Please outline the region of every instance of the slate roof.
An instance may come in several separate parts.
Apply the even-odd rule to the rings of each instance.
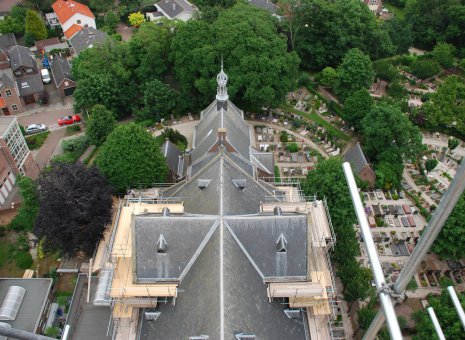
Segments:
[[[52,286],[52,279],[44,278],[38,278],[26,279],[16,278],[6,279],[2,278],[0,281],[0,304],[2,303],[10,286],[19,286],[26,289],[26,292],[20,306],[15,320],[9,321],[2,320],[1,322],[7,323],[20,330],[35,333],[42,315],[44,311],[46,302]]]
[[[274,14],[277,12],[278,8],[279,7],[269,0],[249,0],[250,3],[255,6],[268,11],[273,14]]]
[[[60,44],[60,40],[56,37],[52,37],[47,39],[41,40],[35,42],[35,47],[36,47],[38,51],[40,51],[44,50],[46,46],[56,45]]]
[[[6,69],[0,70],[0,90],[1,90],[5,87],[10,88],[14,88],[13,74],[10,68]]]
[[[40,75],[38,74],[33,74],[33,75],[25,77],[20,78],[22,79],[16,80],[17,87],[19,91],[20,96],[25,96],[34,94],[39,93],[44,91],[44,86]]]
[[[194,12],[195,10],[194,6],[188,2],[184,0],[162,0],[156,3],[156,4],[164,13],[169,19],[173,19],[180,15],[182,13],[186,11],[190,12]]]
[[[344,156],[344,160],[351,163],[357,173],[361,171],[368,163],[363,152],[359,143],[358,142],[350,148],[345,154]]]
[[[14,34],[12,33],[8,33],[6,34],[0,34],[0,50],[2,50],[6,52],[8,52],[9,49],[17,45],[16,39]]]
[[[77,55],[87,48],[95,46],[99,44],[103,44],[109,37],[107,33],[104,32],[91,27],[86,27],[81,30],[70,38],[69,41],[74,50]]]
[[[10,62],[11,68],[13,72],[21,67],[28,67],[37,70],[37,65],[29,49],[23,46],[17,45],[9,49],[8,53],[10,58]]]
[[[274,158],[273,153],[269,152],[261,152],[255,149],[252,149],[251,159],[253,164],[259,168],[263,171],[268,173],[270,176],[274,176]]]
[[[67,59],[59,55],[55,55],[52,60],[51,63],[51,69],[54,81],[55,84],[57,88],[60,86],[63,81],[67,80],[74,81],[72,76],[71,73],[71,66]]]
[[[182,161],[181,157],[183,153],[178,149],[176,145],[167,139],[161,146],[160,148],[161,152],[165,158],[168,167],[171,172],[176,175],[180,177],[182,176],[182,171],[183,170],[179,169],[179,166]]]

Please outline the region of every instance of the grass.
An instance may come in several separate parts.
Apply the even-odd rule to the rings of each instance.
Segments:
[[[336,128],[331,124],[323,118],[317,114],[311,113],[309,113],[292,108],[288,106],[282,106],[282,109],[285,111],[291,112],[301,116],[318,124],[326,129],[326,130],[331,131],[332,134],[345,141],[351,140],[350,139],[350,137]]]
[[[44,143],[50,133],[51,132],[47,131],[45,132],[44,132],[28,136],[25,137],[28,146],[30,150],[35,150],[40,148]]]
[[[393,13],[395,17],[397,17],[401,19],[404,19],[405,14],[404,13],[404,9],[402,8],[397,7],[391,4],[384,2],[383,1],[383,6],[387,8],[389,11],[389,12]]]

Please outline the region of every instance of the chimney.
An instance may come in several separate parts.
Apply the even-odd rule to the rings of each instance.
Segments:
[[[226,138],[227,129],[225,128],[218,128],[218,138],[221,140],[225,140]]]

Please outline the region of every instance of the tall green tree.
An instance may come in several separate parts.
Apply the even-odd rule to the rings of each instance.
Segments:
[[[333,87],[336,82],[338,78],[338,74],[336,70],[334,68],[330,67],[325,67],[321,72],[320,79],[321,85],[329,87]]]
[[[423,148],[422,145],[422,137],[419,129],[411,123],[408,117],[402,112],[398,106],[387,104],[389,103],[382,103],[373,107],[369,114],[362,120],[362,135],[366,152],[371,159],[381,160],[386,152],[394,151],[394,154],[401,156],[401,159],[415,159]]]
[[[47,171],[42,172],[39,182],[39,212],[34,227],[34,234],[40,238],[44,237],[46,246],[52,249],[60,249],[63,254],[72,256],[81,251],[91,256],[97,243],[102,237],[107,223],[111,222],[112,198],[112,190],[105,178],[96,167],[87,168],[81,163],[70,164],[66,163],[53,163]]]
[[[306,195],[316,195],[320,198],[326,198],[334,230],[338,241],[335,247],[334,258],[338,264],[338,274],[342,281],[345,287],[344,294],[345,299],[349,301],[354,301],[359,298],[366,298],[370,287],[370,277],[365,269],[361,268],[356,258],[360,251],[353,226],[356,222],[355,214],[342,167],[342,159],[335,157],[318,163],[314,171],[310,172],[307,177],[302,183],[302,187]]]
[[[138,117],[145,119],[149,118],[154,119],[160,122],[160,118],[164,118],[169,117],[176,105],[176,99],[174,91],[167,85],[156,79],[155,79],[145,84],[144,97],[144,108],[138,115]]]
[[[462,195],[441,231],[434,243],[432,249],[434,252],[443,258],[454,259],[458,259],[465,256],[465,197]]]
[[[454,60],[455,56],[454,56],[456,48],[452,45],[447,43],[441,42],[434,47],[433,52],[434,59],[440,64],[445,67],[448,68],[452,67],[454,63]]]
[[[89,0],[89,6],[98,13],[102,13],[106,12],[112,8],[115,4],[115,1],[113,0]]]
[[[116,126],[117,122],[115,116],[111,111],[106,109],[103,105],[97,103],[90,111],[90,116],[86,123],[86,136],[88,137],[89,143],[98,146],[102,145],[105,141],[108,135],[113,131]]]
[[[296,48],[302,61],[302,66],[309,69],[319,70],[327,66],[337,66],[347,51],[353,48],[357,48],[370,55],[374,60],[391,55],[395,52],[395,47],[392,43],[387,31],[382,29],[377,22],[376,18],[364,3],[359,0],[336,0],[332,1],[322,0],[303,0],[300,5],[302,13],[299,17],[301,27],[296,36]]]
[[[38,13],[32,10],[28,10],[26,16],[26,27],[25,31],[27,35],[28,33],[32,35],[36,41],[38,40],[42,40],[47,38],[47,30],[45,25]]]
[[[345,55],[344,58],[338,68],[338,76],[334,88],[335,93],[339,95],[344,100],[353,93],[361,89],[368,89],[372,84],[374,77],[374,73],[371,61],[369,57],[357,48],[349,50]]]
[[[159,149],[159,145],[153,137],[144,129],[140,126],[133,123],[119,126],[107,137],[107,139],[101,149],[97,158],[97,165],[120,194],[127,190],[142,185],[151,185],[154,183],[161,183],[165,181],[167,174],[167,168],[165,160]]]
[[[387,31],[390,38],[392,42],[396,49],[396,54],[402,54],[407,53],[409,48],[412,46],[413,40],[412,27],[410,23],[404,19],[394,17],[393,19],[387,20],[383,22],[381,27]]]
[[[26,14],[27,12],[26,8],[19,6],[13,6],[8,16],[5,16],[3,20],[0,20],[0,33],[3,34],[11,33],[22,34],[24,33],[25,29]]]
[[[358,130],[361,128],[361,122],[365,117],[371,110],[374,104],[373,99],[369,93],[366,89],[361,89],[349,96],[345,102],[343,111],[345,118],[352,126]]]
[[[429,101],[425,103],[423,109],[427,119],[428,125],[435,127],[453,126],[463,133],[465,132],[465,84],[462,80],[455,76],[450,76],[445,79],[444,83],[440,84],[436,93],[432,94]]]
[[[229,77],[228,90],[230,98],[245,107],[256,108],[277,106],[283,99],[285,95],[295,84],[299,60],[297,54],[287,52],[287,40],[278,34],[276,23],[268,13],[246,3],[239,3],[220,13],[218,19],[211,24],[200,20],[191,20],[186,24],[180,25],[172,44],[175,74],[180,83],[183,94],[181,98],[188,101],[188,105],[201,107],[212,101],[217,86],[216,77],[219,71],[220,59],[223,52],[225,71]]]
[[[440,72],[440,68],[439,64],[436,60],[428,59],[418,59],[412,64],[411,68],[412,74],[413,74],[419,78],[424,79],[426,79],[434,76]]]

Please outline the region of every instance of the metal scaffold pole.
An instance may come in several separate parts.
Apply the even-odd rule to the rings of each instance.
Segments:
[[[425,229],[418,243],[410,256],[409,260],[401,271],[399,278],[393,287],[394,292],[398,294],[404,294],[406,287],[414,275],[442,228],[465,189],[465,162],[462,162],[458,168],[455,176],[449,187],[436,210],[432,218]],[[371,340],[375,338],[379,330],[382,326],[384,322],[384,315],[379,310],[376,316],[363,338],[363,340]]]
[[[458,297],[453,286],[448,286],[447,289],[451,298],[452,301],[457,312],[462,325],[465,331],[465,313],[460,301],[458,298]]]
[[[368,223],[358,189],[352,171],[350,163],[346,162],[343,165],[344,172],[355,209],[357,217],[361,230],[366,247],[372,270],[374,279],[379,296],[379,300],[383,311],[386,318],[391,339],[396,340],[402,339],[402,335],[394,309],[389,292],[386,291],[387,287],[385,279],[375,246]]]

